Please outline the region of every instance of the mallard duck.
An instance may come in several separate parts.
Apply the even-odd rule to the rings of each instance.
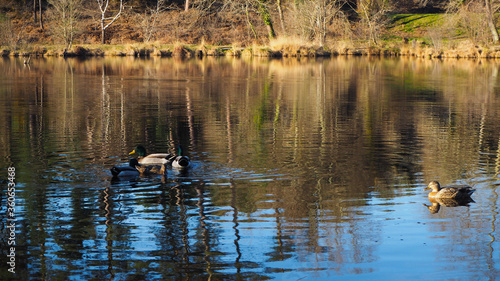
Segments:
[[[189,158],[190,157],[184,156],[182,154],[182,147],[180,144],[178,147],[178,151],[179,155],[175,156],[176,155],[173,156],[169,159],[172,166],[173,167],[179,169],[187,169],[191,167],[191,162]]]
[[[170,160],[173,156],[172,154],[168,153],[158,153],[147,155],[146,150],[142,145],[137,145],[133,151],[129,153],[130,155],[134,154],[138,154],[138,161],[140,164],[153,165],[157,165],[170,164],[172,160]]]
[[[113,176],[114,177],[132,177],[139,176],[140,174],[139,170],[135,167],[141,166],[140,165],[137,160],[138,159],[130,159],[129,164],[128,166],[118,167],[115,166],[110,169]]]
[[[462,200],[470,198],[470,197],[475,190],[470,187],[441,187],[438,181],[431,181],[428,186],[424,191],[431,189],[432,191],[428,194],[429,198],[438,199],[449,199]]]

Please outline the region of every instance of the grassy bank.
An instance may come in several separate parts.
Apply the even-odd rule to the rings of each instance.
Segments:
[[[254,44],[250,46],[230,45],[215,45],[205,44],[203,40],[201,44],[186,44],[182,43],[166,44],[158,42],[152,43],[96,44],[78,44],[67,50],[61,45],[44,45],[40,43],[12,48],[5,47],[0,49],[0,56],[63,57],[122,56],[147,57],[153,56],[164,57],[179,57],[186,58],[210,56],[244,56],[267,57],[325,57],[345,55],[354,56],[410,56],[424,58],[500,58],[500,46],[482,46],[475,44],[458,29],[447,30],[446,25],[449,20],[445,14],[396,14],[387,16],[389,21],[379,39],[376,43],[360,40],[348,39],[332,39],[323,46],[318,46],[299,38],[291,36],[280,36],[276,39],[271,39],[266,45]]]
[[[423,40],[401,40],[401,42],[385,41],[379,46],[373,46],[360,44],[356,45],[350,42],[340,41],[328,47],[322,47],[303,44],[276,42],[272,42],[267,46],[255,45],[248,47],[177,44],[126,44],[104,45],[77,45],[68,50],[61,46],[54,45],[50,46],[43,46],[37,45],[15,50],[11,50],[7,48],[0,49],[1,56],[22,57],[84,57],[117,56],[151,57],[151,56],[188,58],[210,56],[243,56],[266,57],[327,57],[344,55],[353,56],[410,56],[424,58],[500,58],[500,47],[485,47],[472,44],[466,40],[452,42],[446,47],[436,47]],[[287,40],[291,43],[295,40]]]

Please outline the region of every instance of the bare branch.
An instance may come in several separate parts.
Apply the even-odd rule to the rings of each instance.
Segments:
[[[102,39],[102,44],[105,44],[105,30],[117,20],[120,16],[122,12],[124,7],[123,2],[123,0],[120,0],[120,5],[119,10],[114,17],[112,17],[106,18],[105,15],[109,5],[109,0],[96,0],[98,4],[99,8],[101,12],[101,21],[100,19],[101,25],[101,29],[102,35],[101,33]],[[105,25],[106,21],[110,21],[107,24],[106,23]]]

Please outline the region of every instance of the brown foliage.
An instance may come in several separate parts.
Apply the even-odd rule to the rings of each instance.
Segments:
[[[193,9],[186,11],[178,9],[171,9],[159,15],[152,41],[163,43],[181,42],[189,44],[196,44],[204,40],[207,44],[228,45],[235,42],[247,46],[253,44],[255,40],[247,24],[245,16],[239,13],[234,13],[230,11],[208,11]],[[0,38],[0,45],[6,46],[13,45],[12,40],[17,44],[58,44],[50,32],[56,18],[46,18],[45,23],[46,28],[42,29],[33,22],[31,13],[27,12],[11,12],[7,16],[12,24],[12,32],[7,32],[12,35],[19,34],[18,38]],[[144,29],[138,19],[143,11],[138,9],[127,9],[117,21],[107,29],[106,43],[117,44],[135,43],[144,41]],[[93,44],[100,43],[100,37],[99,14],[86,2],[87,7],[81,17],[79,25],[80,32],[74,39],[75,44]],[[250,13],[255,27],[265,40],[266,29],[256,13]],[[3,27],[6,21],[0,19]]]

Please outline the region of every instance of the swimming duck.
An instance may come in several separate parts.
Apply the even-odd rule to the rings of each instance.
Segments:
[[[168,153],[158,153],[147,155],[146,150],[142,145],[137,145],[133,151],[129,153],[130,155],[134,154],[138,154],[138,161],[140,164],[153,165],[157,165],[170,164],[172,160],[170,160],[173,156],[172,154]]]
[[[441,187],[438,181],[431,181],[428,186],[424,191],[431,189],[432,191],[428,194],[429,198],[438,199],[449,199],[462,200],[470,198],[470,197],[475,190],[470,187]]]
[[[170,159],[170,160],[172,167],[179,169],[188,169],[190,166],[191,168],[191,162],[189,158],[190,157],[184,156],[182,154],[182,147],[180,144],[178,147],[178,156],[173,155]]]
[[[137,160],[138,159],[131,159],[128,166],[118,167],[115,166],[110,169],[113,176],[114,177],[132,177],[139,176],[140,174],[139,170],[135,167],[141,166],[140,165]]]

